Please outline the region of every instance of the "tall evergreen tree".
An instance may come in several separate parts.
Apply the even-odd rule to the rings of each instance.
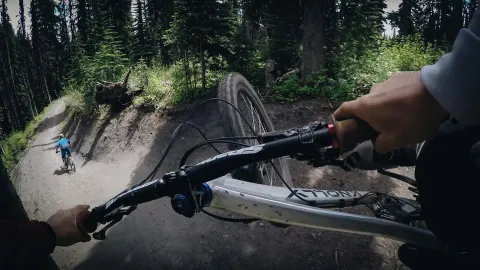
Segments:
[[[142,0],[136,0],[135,13],[133,28],[134,38],[133,37],[134,42],[133,47],[133,58],[136,60],[147,57],[149,62],[151,60],[150,57],[151,55],[147,53],[146,36],[145,25],[144,8],[144,4]]]
[[[303,19],[303,41],[302,70],[302,76],[305,80],[309,74],[320,72],[324,69],[325,65],[325,12],[326,6],[324,1],[308,0],[303,2],[304,8]]]
[[[70,32],[72,43],[75,43],[76,39],[76,27],[75,29],[76,23],[74,17],[74,12],[75,0],[69,0],[68,3],[68,19],[70,28]]]
[[[61,61],[60,55],[62,51],[60,42],[57,39],[56,30],[56,26],[58,22],[58,18],[55,14],[56,3],[52,0],[32,0],[30,9],[31,19],[31,24],[32,45],[34,49],[34,56],[37,67],[43,79],[45,103],[50,103],[52,99],[58,97],[61,87],[60,61]]]
[[[302,24],[303,10],[299,1],[289,0],[280,5],[275,1],[270,0],[266,5],[266,9],[264,13],[264,23],[268,33],[268,48],[269,46],[268,57],[275,61],[275,70],[279,73],[283,73],[287,71],[291,68],[300,66],[301,62],[300,45],[302,41]]]
[[[89,10],[88,1],[86,0],[77,0],[77,19],[76,23],[77,27],[77,34],[79,41],[83,48],[85,48],[89,38],[89,30],[90,25]]]
[[[24,2],[23,0],[19,0],[19,25],[21,33],[23,37],[26,37],[26,33],[25,18],[24,6]]]
[[[146,0],[145,7],[146,11],[145,22],[147,40],[146,51],[151,56],[148,58],[154,58],[159,57],[164,64],[171,64],[172,60],[172,56],[170,54],[171,48],[165,41],[164,37],[168,29],[170,29],[170,25],[173,19],[173,10],[174,0]]]
[[[68,8],[66,0],[61,0],[57,6],[56,10],[58,14],[58,21],[57,25],[58,33],[58,37],[59,43],[57,48],[61,50],[58,52],[59,68],[59,75],[61,82],[66,75],[66,71],[70,65],[71,57],[72,53],[73,55],[69,31],[68,22]]]
[[[2,51],[1,59],[3,59],[0,71],[0,76],[3,80],[2,98],[4,101],[4,106],[10,111],[8,117],[13,129],[17,129],[22,127],[22,119],[20,115],[19,106],[20,106],[18,97],[16,94],[16,75],[14,72],[14,49],[13,45],[15,36],[13,30],[7,10],[7,0],[2,0],[1,13],[1,20],[2,26],[0,34],[0,51]]]
[[[200,59],[202,78],[202,89],[205,89],[206,83],[206,67],[205,54],[207,50],[210,55],[222,55],[227,57],[231,53],[229,41],[233,34],[233,25],[232,8],[230,2],[220,2],[213,0],[176,0],[174,6],[175,10],[172,25],[168,33],[170,40],[180,49],[181,57],[185,59],[191,52]]]
[[[131,40],[132,34],[131,27],[132,23],[131,8],[131,0],[118,0],[114,1],[105,1],[104,4],[107,20],[108,25],[112,25],[114,32],[116,32],[120,39],[122,46],[122,50],[126,55],[130,55],[131,47]],[[90,1],[96,1],[92,0]]]

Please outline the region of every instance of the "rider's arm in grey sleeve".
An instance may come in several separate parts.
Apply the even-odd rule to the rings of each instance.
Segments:
[[[421,75],[422,80],[426,88],[439,103],[457,120],[461,123],[467,125],[473,125],[480,124],[480,20],[480,10],[477,10],[467,29],[461,29],[457,36],[451,52],[444,55],[433,65],[428,65],[422,68]]]

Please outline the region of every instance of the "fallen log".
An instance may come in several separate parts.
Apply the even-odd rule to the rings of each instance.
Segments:
[[[131,71],[130,69],[124,78],[123,83],[117,82],[106,82],[102,81],[97,83],[95,87],[96,88],[95,97],[95,101],[99,104],[120,105],[124,105],[132,101],[135,96],[141,94],[143,91],[143,89],[130,89],[128,86],[128,81]]]

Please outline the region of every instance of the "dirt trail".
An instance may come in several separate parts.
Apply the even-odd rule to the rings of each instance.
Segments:
[[[247,225],[222,222],[201,214],[189,219],[178,215],[172,210],[168,198],[145,204],[110,230],[106,240],[80,244],[66,248],[56,248],[53,257],[62,269],[126,269],[162,269],[173,268],[204,269],[245,268],[258,269],[399,269],[403,267],[396,258],[396,242],[371,237],[293,227],[284,230],[272,226],[266,222],[257,222]],[[84,203],[94,206],[102,203],[126,187],[142,180],[155,165],[170,135],[179,123],[185,120],[186,113],[167,114],[142,112],[130,109],[96,120],[80,120],[72,118],[67,121],[62,100],[54,104],[39,128],[39,132],[31,149],[21,161],[16,187],[31,218],[45,220],[58,209]],[[374,173],[356,172],[346,173],[335,168],[314,169],[298,162],[289,161],[294,183],[304,187],[350,189],[372,189],[406,195],[406,185]],[[327,104],[313,100],[288,105],[266,104],[267,108],[277,129],[303,125],[315,119],[323,119],[333,111]],[[190,147],[202,140],[197,131],[185,130],[175,144],[160,170],[158,176],[177,167],[182,154]],[[61,162],[60,156],[54,152],[54,137],[63,131],[72,140],[77,173],[69,174],[60,170]],[[200,109],[192,119],[210,138],[222,136],[222,131],[215,103]],[[212,150],[206,148],[189,159],[192,163],[214,154]]]

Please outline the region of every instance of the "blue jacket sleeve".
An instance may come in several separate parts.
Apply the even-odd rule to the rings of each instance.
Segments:
[[[468,28],[460,30],[453,46],[452,51],[444,55],[433,65],[428,65],[422,68],[421,75],[422,80],[426,88],[439,103],[457,120],[461,123],[467,125],[475,125],[480,124],[480,69],[477,68],[480,61],[480,10],[477,10]]]

